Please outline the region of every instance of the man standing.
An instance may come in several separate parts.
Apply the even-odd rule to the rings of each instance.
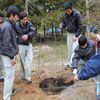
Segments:
[[[4,87],[3,96],[3,100],[11,100],[12,90],[13,92],[13,86],[15,74],[15,69],[16,59],[16,55],[17,55],[19,50],[18,47],[16,40],[16,34],[14,29],[14,25],[18,18],[19,12],[18,8],[14,6],[10,6],[8,9],[7,14],[8,19],[5,21],[1,27],[0,40],[0,53],[3,60],[4,72]]]
[[[68,1],[64,3],[64,8],[65,12],[62,19],[62,23],[58,26],[60,26],[60,28],[65,28],[67,31],[67,41],[68,53],[67,64],[64,66],[69,66],[67,65],[71,66],[72,60],[72,58],[74,54],[74,50],[78,44],[77,42],[78,38],[80,35],[83,27],[82,24],[82,17],[79,11],[78,11],[74,9],[73,10],[72,3],[71,1]]]
[[[4,81],[3,72],[3,66],[1,56],[0,54],[0,82],[3,82]],[[0,34],[1,32],[1,27],[4,21],[4,15],[1,11],[0,14]]]
[[[28,84],[32,83],[32,79],[31,75],[32,71],[32,61],[33,57],[32,42],[33,37],[35,34],[35,29],[32,24],[31,22],[30,24],[27,13],[23,12],[22,11],[19,15],[19,20],[20,20],[16,25],[17,39],[17,41],[19,45],[19,53],[21,61],[21,72],[22,70],[21,74],[21,78]]]

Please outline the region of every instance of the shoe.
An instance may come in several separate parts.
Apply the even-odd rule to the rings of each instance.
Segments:
[[[21,78],[21,80],[25,81],[26,79],[25,78]]]
[[[1,80],[0,78],[0,82],[4,82],[4,78],[2,78]]]
[[[16,92],[17,92],[15,88],[13,88],[12,92],[12,96],[16,94]]]
[[[24,81],[27,79],[23,76],[21,76],[21,79]]]
[[[27,84],[31,84],[32,82],[32,80],[28,81],[30,80],[25,80],[26,85]]]
[[[30,81],[24,78],[21,78],[23,81],[24,82],[27,84],[31,84],[32,82],[32,80],[30,80]]]

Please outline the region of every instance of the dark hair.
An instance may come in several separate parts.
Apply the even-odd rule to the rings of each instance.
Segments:
[[[27,13],[23,11],[24,12],[20,12],[19,17],[21,19],[25,18],[23,17],[28,17],[28,14]]]
[[[19,9],[15,6],[10,6],[7,11],[7,17],[10,17],[11,13],[13,16],[18,15],[19,15]]]
[[[4,15],[1,11],[0,13],[0,17],[3,17],[4,19]]]
[[[68,1],[64,3],[64,7],[65,11],[67,9],[72,9],[72,5],[73,5],[71,1]]]
[[[81,36],[81,38],[80,36],[78,40],[79,46],[84,46],[87,42],[87,38],[85,36]]]

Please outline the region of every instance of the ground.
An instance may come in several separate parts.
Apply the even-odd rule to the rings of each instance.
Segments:
[[[88,81],[77,82],[76,81],[74,85],[70,86],[61,92],[55,95],[50,94],[52,93],[49,94],[48,92],[48,94],[44,92],[39,88],[39,84],[41,80],[40,78],[37,74],[33,72],[33,75],[32,80],[33,80],[32,84],[27,84],[22,81],[22,79],[21,81],[17,75],[16,77],[14,87],[16,88],[17,92],[13,97],[12,95],[12,100],[96,100],[95,97],[95,84],[93,80],[93,79],[88,80]],[[40,76],[44,75],[45,72],[40,72]],[[2,84],[0,89],[3,88],[3,84]],[[62,72],[58,72],[62,74],[63,77],[63,73]],[[69,70],[66,71],[65,69],[65,71],[68,73]],[[2,100],[1,97],[0,95],[0,100]],[[59,77],[59,74],[58,75]],[[46,75],[45,76],[46,78]],[[43,80],[43,77],[42,78]]]
[[[53,78],[61,77],[65,78],[69,80],[69,79],[73,80],[73,76],[70,68],[69,67],[66,71],[63,67],[64,67],[63,65],[66,60],[66,44],[60,45],[62,44],[56,44],[55,46],[49,45],[50,46],[46,45],[39,46],[41,45],[35,46],[34,45],[33,52],[34,50],[33,65],[32,80],[32,84],[27,84],[23,81],[20,78],[20,61],[18,56],[18,62],[16,68],[16,78],[14,84],[15,89],[16,87],[17,92],[13,97],[12,95],[12,100],[96,100],[95,97],[95,88],[96,90],[94,79],[92,79],[85,81],[75,82],[75,84],[68,87],[59,93],[58,93],[55,95],[51,94],[53,93],[48,93],[41,91],[43,90],[39,88],[40,81],[46,78],[55,77]],[[0,83],[0,100],[2,100],[2,97],[3,83]]]

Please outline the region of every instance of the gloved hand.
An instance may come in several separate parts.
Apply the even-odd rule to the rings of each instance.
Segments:
[[[74,69],[73,70],[73,74],[76,75],[77,75],[78,71],[76,68]]]
[[[61,28],[62,29],[64,25],[63,24],[62,22],[59,26],[59,28]]]
[[[74,78],[75,81],[79,81],[78,76],[79,75],[75,75]]]
[[[74,43],[75,42],[76,42],[78,38],[75,36],[73,38]]]

